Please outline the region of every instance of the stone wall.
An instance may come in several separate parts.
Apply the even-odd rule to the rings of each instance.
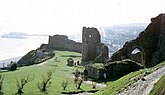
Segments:
[[[104,66],[106,69],[107,78],[120,77],[125,75],[131,72],[136,71],[140,69],[144,68],[142,65],[134,61],[129,59],[125,59],[125,60],[118,61],[110,62],[104,65]]]
[[[128,59],[131,58],[130,55],[133,50],[137,47],[141,49],[143,57],[142,59],[145,60],[141,64],[147,67],[150,67],[155,65],[165,60],[165,14],[161,14],[154,18],[151,18],[151,22],[143,32],[141,32],[137,38],[131,41],[125,43],[125,44],[122,49],[113,54],[110,60],[111,61],[116,61],[124,59]]]
[[[68,37],[64,35],[59,35],[49,36],[48,48],[52,49],[67,50],[74,51],[82,53],[82,60],[83,62],[88,64],[89,61],[100,62],[104,62],[105,60],[109,58],[109,50],[107,46],[105,44],[101,43],[101,39],[99,31],[95,28],[89,28],[83,27],[82,36],[82,43],[76,42],[72,40],[68,39]]]
[[[72,40],[68,39],[68,37],[64,35],[55,35],[53,36],[49,36],[48,48],[49,47],[51,49],[66,50],[75,51],[76,52],[80,52],[81,53],[82,44],[78,42],[76,42]]]
[[[106,73],[106,72],[104,68],[100,68],[90,65],[89,64],[86,68],[88,72],[88,77],[93,79],[96,80],[104,79],[104,75],[103,77],[104,73]]]

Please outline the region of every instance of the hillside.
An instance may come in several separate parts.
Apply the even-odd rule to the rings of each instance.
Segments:
[[[165,86],[164,88],[165,84],[165,75],[162,77],[161,78],[155,85],[154,83],[154,86],[149,95],[165,95]]]
[[[15,71],[1,71],[0,73],[1,75],[5,75],[3,84],[2,91],[4,94],[5,95],[12,95],[16,93],[17,93],[17,84],[16,79],[21,80],[19,79],[26,78],[27,76],[31,77],[33,76],[35,77],[33,81],[31,81],[25,85],[23,89],[24,95],[38,95],[43,93],[36,87],[37,83],[42,81],[47,72],[51,70],[54,71],[51,78],[50,83],[50,87],[46,88],[48,89],[46,93],[48,93],[48,95],[60,95],[62,91],[63,92],[67,92],[80,91],[87,91],[92,89],[92,85],[90,84],[84,83],[81,85],[81,89],[83,90],[77,90],[74,83],[74,77],[73,72],[77,69],[81,71],[85,68],[84,67],[78,66],[76,66],[70,67],[66,65],[67,63],[67,59],[71,57],[76,61],[79,60],[81,60],[81,55],[82,54],[73,52],[65,51],[55,51],[56,56],[44,62],[37,65],[35,65],[20,67],[19,69]],[[64,91],[61,85],[62,83],[62,81],[66,81],[66,80],[69,82],[68,87]]]
[[[106,83],[107,85],[107,87],[102,89],[95,93],[95,95],[146,95],[152,90],[153,84],[157,82],[160,78],[162,76],[165,74],[165,62],[163,62],[151,68],[142,69],[138,71],[134,72],[131,72],[131,73],[124,76],[116,80],[114,79],[112,79]]]

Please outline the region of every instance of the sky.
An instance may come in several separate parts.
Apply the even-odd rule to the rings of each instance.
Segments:
[[[57,34],[65,34],[67,35],[77,33],[81,33],[82,29],[82,27],[86,26],[87,27],[93,27],[110,26],[116,24],[139,23],[150,23],[150,18],[156,16],[161,13],[165,13],[165,0],[0,0],[0,34],[2,34],[12,32],[21,32],[31,34],[48,34],[52,35]]]

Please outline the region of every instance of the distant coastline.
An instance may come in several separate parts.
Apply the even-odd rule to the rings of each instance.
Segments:
[[[17,32],[11,32],[7,34],[6,33],[0,36],[2,38],[21,38],[19,39],[29,38],[31,36],[35,36],[44,37],[48,37],[50,35],[44,34],[40,34],[42,35],[36,34],[30,34]]]
[[[12,62],[10,61],[16,62],[23,56],[19,56],[17,57],[11,58],[3,60],[0,60],[0,67],[3,67],[3,62],[5,67],[6,66]]]

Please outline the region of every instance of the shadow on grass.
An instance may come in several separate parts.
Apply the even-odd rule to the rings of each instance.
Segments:
[[[94,82],[101,83],[106,83],[112,81],[114,81],[122,77],[113,77],[115,78],[111,78],[99,80],[93,80]]]
[[[5,70],[1,70],[0,73],[8,72],[12,72],[11,71]],[[0,95],[1,95],[1,94],[0,93]]]
[[[46,65],[49,66],[54,67],[58,67],[58,65],[54,64],[49,64],[51,65]]]
[[[83,91],[75,91],[65,92],[61,92],[61,94],[69,94],[70,95],[75,94],[86,93],[84,92],[90,93],[94,93],[98,91],[99,90],[91,90],[87,91],[81,90]]]
[[[75,58],[78,57],[82,57],[82,56],[70,55],[63,55],[60,57],[71,57]]]

